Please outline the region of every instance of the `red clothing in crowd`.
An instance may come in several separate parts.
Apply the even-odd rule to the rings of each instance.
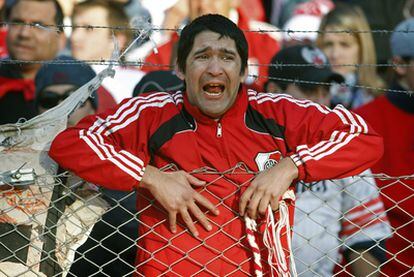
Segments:
[[[188,102],[187,94],[181,92],[144,94],[135,98],[124,100],[116,110],[96,116],[87,117],[76,126],[68,129],[57,136],[51,146],[49,155],[63,167],[74,172],[85,180],[113,189],[124,190],[137,189],[137,208],[140,220],[138,245],[139,249],[136,262],[138,272],[146,276],[165,274],[188,276],[196,274],[206,274],[221,275],[246,273],[254,274],[253,254],[247,241],[243,220],[238,213],[238,205],[241,195],[253,176],[240,174],[229,175],[201,174],[195,176],[211,184],[197,190],[218,207],[220,216],[207,215],[213,226],[213,230],[208,232],[199,227],[200,234],[198,238],[193,237],[186,229],[179,227],[175,235],[170,232],[165,211],[147,190],[139,186],[147,164],[160,168],[172,163],[188,173],[206,166],[222,173],[242,161],[254,172],[268,168],[282,157],[290,156],[298,167],[300,180],[311,182],[322,179],[340,178],[358,173],[375,163],[382,153],[382,139],[358,116],[340,107],[332,110],[306,100],[297,100],[287,95],[261,94],[242,87],[233,106],[217,121],[206,116]],[[264,250],[262,256],[265,261],[268,254]],[[290,205],[290,217],[294,213]]]
[[[267,80],[268,72],[268,65],[270,62],[272,57],[279,51],[281,47],[280,43],[281,39],[280,33],[275,31],[278,30],[272,25],[262,22],[250,20],[244,17],[242,13],[239,12],[237,25],[243,31],[249,46],[249,57],[248,61],[249,67],[249,75],[259,76],[258,78],[248,77],[246,83],[249,87],[260,92],[263,91],[264,85]],[[153,52],[146,57],[145,62],[150,64],[142,67],[142,71],[171,70],[170,66],[159,66],[162,65],[169,65],[173,64],[171,57],[173,50],[177,43],[179,38],[177,34],[172,35],[170,40],[158,47],[158,53]],[[266,30],[270,32],[258,32],[258,30]]]
[[[15,123],[22,118],[28,120],[38,114],[34,104],[35,98],[35,84],[33,79],[24,79],[21,74],[17,66],[8,64],[0,65],[0,124]],[[116,107],[116,102],[110,93],[102,86],[97,89],[98,101],[98,107],[97,112],[103,112],[110,108]]]
[[[414,174],[414,97],[404,93],[390,93],[380,97],[356,110],[384,139],[384,154],[380,160],[372,168],[373,173],[383,173],[393,177],[412,175]],[[380,268],[388,276],[401,276],[411,272],[414,264],[414,249],[412,244],[414,240],[414,179],[404,179],[398,180],[387,180],[377,179],[378,186],[381,190],[382,198],[394,233],[392,238],[389,238],[386,243],[387,257],[387,263]],[[392,89],[403,90],[400,86]]]
[[[6,64],[0,64],[0,124],[13,123],[23,119],[28,120],[36,115],[36,111],[34,106],[35,90],[34,80],[30,79],[24,79],[18,66],[16,65],[4,63]]]
[[[5,27],[0,27],[0,58],[4,58],[7,57],[8,53],[6,42],[7,28]]]
[[[98,99],[98,108],[96,112],[99,113],[105,112],[107,110],[115,107],[116,106],[116,102],[112,95],[102,86],[100,86],[97,91]]]

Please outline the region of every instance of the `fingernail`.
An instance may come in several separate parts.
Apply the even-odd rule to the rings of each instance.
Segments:
[[[215,212],[216,215],[219,215],[220,213],[218,209],[216,209]]]
[[[212,230],[212,226],[210,225],[208,225],[207,228],[208,231],[211,231]]]
[[[198,231],[197,233],[196,231],[194,234],[195,237],[198,237],[199,235]]]

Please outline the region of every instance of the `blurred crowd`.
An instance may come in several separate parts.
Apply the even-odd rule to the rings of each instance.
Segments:
[[[383,174],[396,177],[414,174],[414,99],[411,95],[414,87],[414,0],[196,0],[0,0],[1,14],[0,46],[0,124],[14,123],[29,119],[57,105],[74,91],[107,67],[110,62],[115,62],[115,77],[105,79],[99,89],[70,118],[68,124],[73,126],[84,116],[113,108],[124,99],[146,92],[184,90],[186,85],[175,75],[177,45],[181,28],[198,16],[209,13],[219,13],[231,19],[244,31],[249,45],[248,76],[244,83],[258,92],[287,93],[297,98],[310,100],[331,107],[342,105],[363,117],[384,139],[384,157],[367,174]],[[297,270],[305,276],[328,276],[336,272],[345,275],[349,273],[362,276],[379,274],[378,267],[387,276],[409,275],[414,264],[414,221],[413,180],[396,181],[390,178],[369,179],[370,186],[341,179],[343,188],[330,183],[302,184],[297,186],[298,200],[296,216],[303,219],[296,221],[295,227],[299,234],[294,242],[295,255],[301,262]],[[112,209],[94,228],[88,241],[79,248],[71,273],[76,276],[90,275],[101,269],[110,276],[120,276],[133,270],[136,248],[130,246],[136,238],[135,197],[123,192],[104,190],[104,194],[115,202],[122,202],[120,209]],[[326,209],[337,205],[341,213],[327,216],[323,213],[307,223],[306,215],[324,205]],[[327,228],[334,236],[326,239]],[[314,229],[310,227],[315,220],[319,224]],[[316,254],[312,243],[321,249]],[[342,267],[334,266],[342,262]]]

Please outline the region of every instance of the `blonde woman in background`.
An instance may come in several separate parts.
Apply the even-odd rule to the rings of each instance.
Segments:
[[[354,109],[372,100],[383,93],[381,89],[385,88],[385,83],[378,74],[374,65],[376,62],[376,54],[371,31],[364,13],[359,7],[341,3],[323,17],[319,30],[320,32],[316,41],[316,45],[326,54],[335,72],[342,74],[348,87],[338,86],[331,90],[332,94],[332,105],[341,104],[350,109]],[[353,66],[358,64],[363,66]]]

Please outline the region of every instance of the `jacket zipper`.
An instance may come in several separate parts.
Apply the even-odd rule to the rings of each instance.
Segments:
[[[222,126],[220,122],[219,121],[217,125],[217,129],[216,136],[219,138],[223,137],[222,136]]]

